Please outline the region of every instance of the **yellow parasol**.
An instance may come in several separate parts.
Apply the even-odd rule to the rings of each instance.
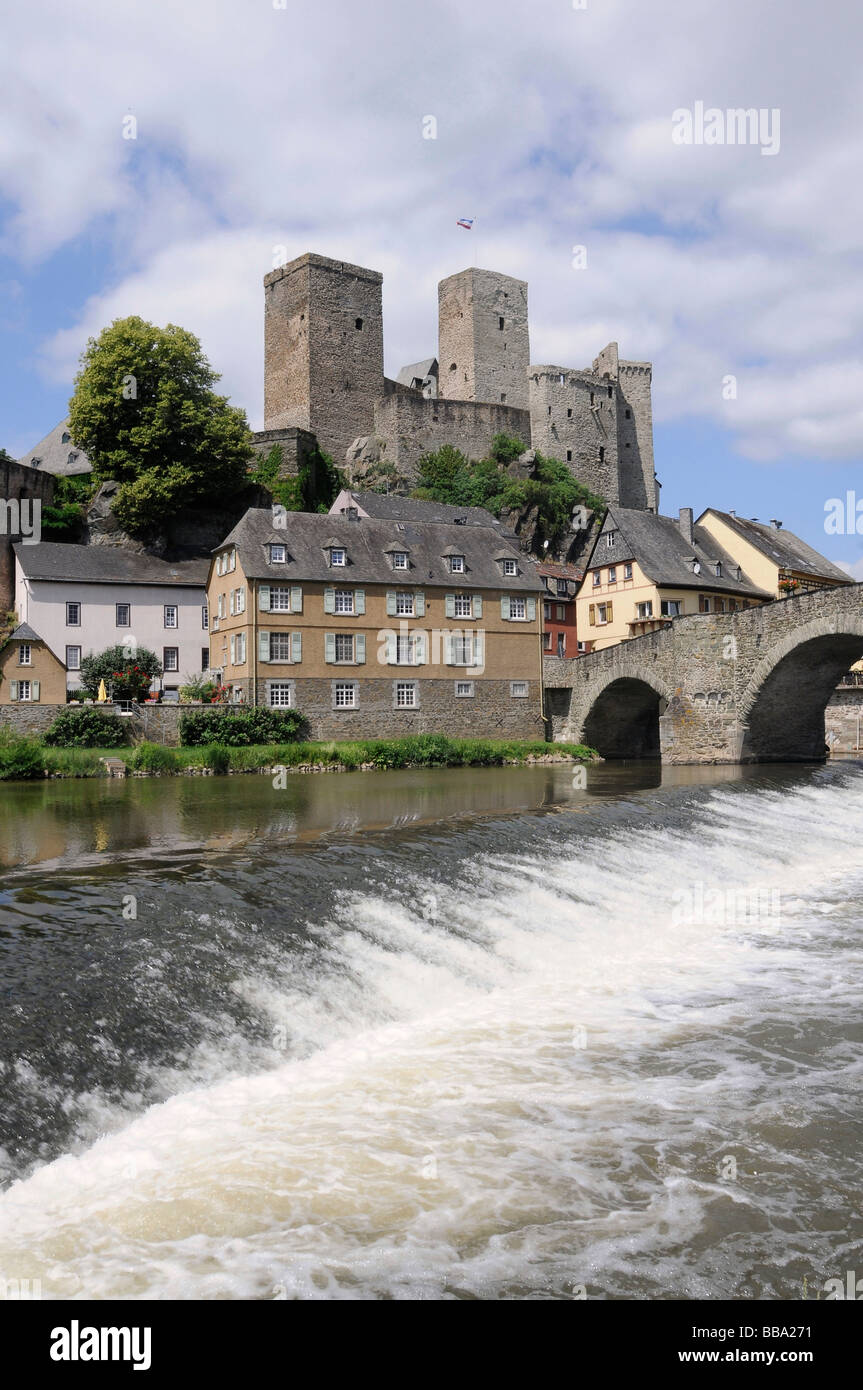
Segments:
[[[104,679],[101,679],[97,696],[97,702],[102,703],[107,702],[108,698],[106,687]]]

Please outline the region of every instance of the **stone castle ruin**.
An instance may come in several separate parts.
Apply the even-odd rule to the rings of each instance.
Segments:
[[[487,457],[493,437],[502,432],[568,465],[576,478],[613,505],[657,511],[659,486],[654,473],[651,401],[651,364],[621,361],[615,342],[603,349],[589,368],[530,364],[527,282],[493,271],[470,268],[439,282],[438,354],[401,369],[395,381],[384,375],[381,273],[309,252],[265,276],[265,420],[260,442],[281,443],[289,469],[314,436],[357,485],[385,480],[397,491],[414,485],[420,456],[449,443],[471,458]]]

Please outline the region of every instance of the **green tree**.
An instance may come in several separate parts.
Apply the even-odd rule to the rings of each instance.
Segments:
[[[249,480],[268,489],[275,500],[289,511],[326,512],[344,484],[343,476],[330,455],[317,448],[301,465],[297,475],[279,478],[284,459],[282,446],[275,443],[266,454],[260,456],[249,476]]]
[[[154,652],[139,647],[133,657],[128,654],[129,648],[121,644],[117,644],[98,654],[85,657],[81,663],[81,677],[82,685],[92,697],[96,698],[101,680],[105,680],[106,686],[119,699],[138,700],[145,699],[154,678],[162,675],[162,666]]]
[[[115,480],[120,484],[113,508],[123,527],[137,533],[157,526],[181,508],[230,496],[245,484],[247,464],[253,454],[245,413],[212,390],[218,378],[204,355],[197,337],[174,324],[161,328],[135,316],[115,321],[95,339],[90,339],[82,355],[69,410],[69,428],[74,443],[89,455],[96,481]]]
[[[95,492],[97,484],[91,474],[66,475],[56,477],[52,504],[43,506],[41,515],[43,537],[52,541],[69,541],[75,539],[85,515],[86,504]]]

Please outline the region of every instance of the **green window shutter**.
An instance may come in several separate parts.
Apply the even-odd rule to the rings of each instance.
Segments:
[[[291,658],[294,663],[299,663],[302,659],[302,633],[298,631],[294,631],[291,635]]]
[[[426,650],[426,636],[423,632],[414,634],[415,656],[415,664],[419,665],[425,664],[427,659]]]
[[[424,591],[420,590],[415,593],[415,612],[417,616],[424,616],[425,612],[425,595]]]
[[[526,602],[526,614],[528,621],[535,621],[536,617],[536,598],[528,596]]]
[[[270,636],[269,631],[259,631],[259,661],[264,662],[269,662],[270,656]]]
[[[393,632],[386,635],[386,660],[387,664],[395,664],[397,655],[396,646],[396,636]]]
[[[39,701],[40,697],[40,681],[36,680],[31,683],[31,693],[33,701]]]
[[[483,602],[481,594],[474,595],[473,604],[473,616],[476,618],[481,618],[483,614]]]
[[[445,616],[451,618],[455,616],[455,594],[446,594],[445,599]]]
[[[259,611],[270,611],[270,585],[260,585],[258,591],[258,601]]]
[[[290,598],[291,612],[296,613],[302,613],[303,609],[303,594],[301,586],[292,586]]]
[[[10,698],[13,702],[18,700],[18,681],[10,681]]]
[[[510,619],[510,599],[509,595],[502,595],[500,600],[501,610],[501,615],[502,619]]]
[[[235,664],[235,657],[236,639],[234,633],[230,637],[230,661],[232,665]]]
[[[453,638],[451,633],[445,631],[444,635],[444,663],[448,665],[453,665]]]
[[[335,610],[335,589],[331,587],[327,587],[324,591],[324,612],[328,614],[334,614]]]
[[[325,662],[330,663],[335,663],[335,633],[325,633]]]
[[[365,594],[364,590],[360,589],[355,591],[354,601],[355,613],[359,615],[365,614],[366,609]]]
[[[396,595],[395,591],[387,591],[386,596],[386,612],[388,616],[396,616]]]
[[[355,660],[357,664],[364,664],[366,660],[366,635],[361,633],[356,635],[355,640]]]

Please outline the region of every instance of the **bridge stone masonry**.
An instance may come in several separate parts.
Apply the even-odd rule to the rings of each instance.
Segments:
[[[863,585],[851,584],[779,600],[736,613],[693,615],[674,620],[667,628],[575,659],[544,658],[546,711],[555,741],[584,741],[606,758],[658,757],[671,764],[818,761],[826,756],[824,710],[844,675],[863,654]]]

